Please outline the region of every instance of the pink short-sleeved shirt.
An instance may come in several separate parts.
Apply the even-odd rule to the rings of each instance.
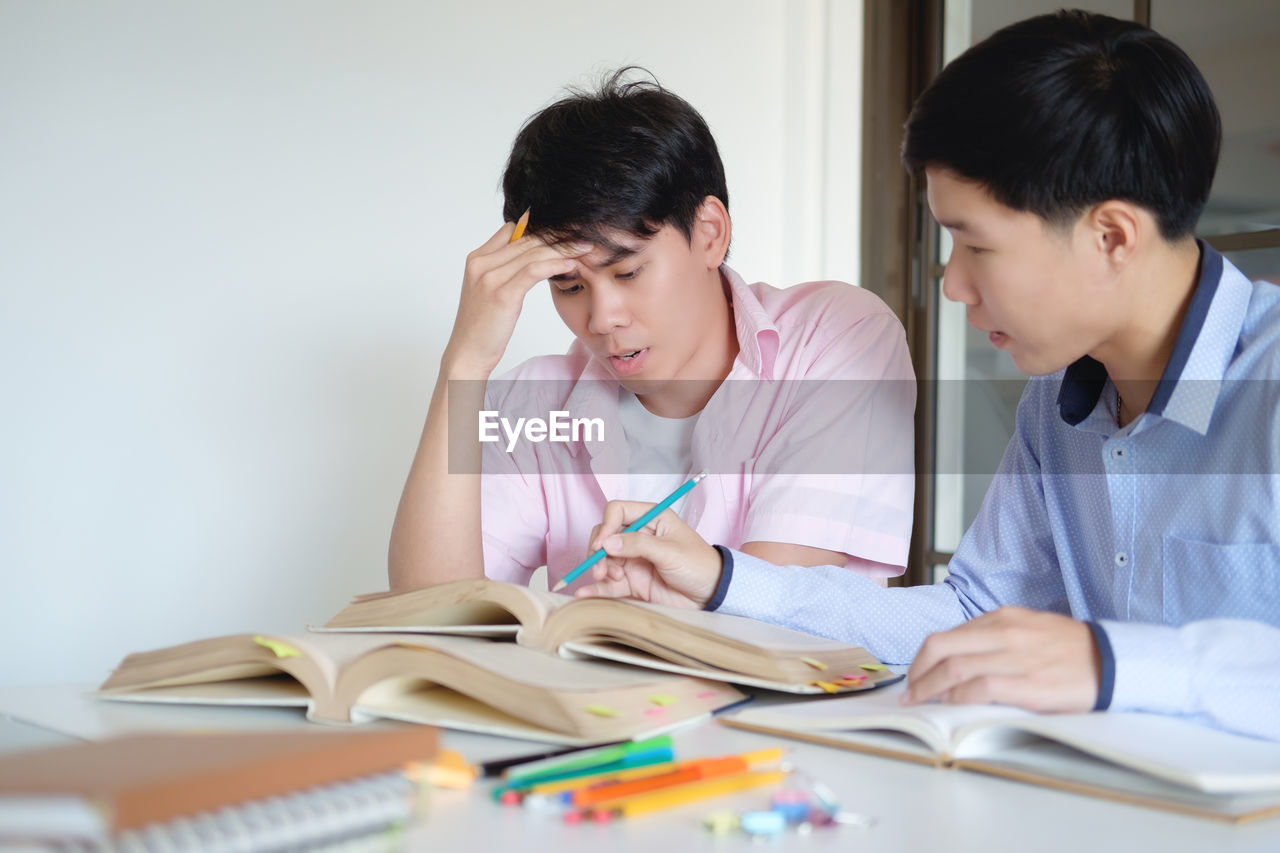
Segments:
[[[783,289],[747,283],[726,265],[721,271],[730,288],[740,351],[729,374],[703,410],[693,430],[690,473],[706,468],[711,474],[678,505],[680,515],[708,542],[736,548],[753,541],[800,544],[897,566],[905,565],[912,523],[914,486],[913,452],[915,380],[901,323],[873,293],[842,282],[811,282]],[[661,496],[628,492],[628,448],[618,415],[618,384],[578,341],[565,355],[534,358],[488,384],[485,400],[490,422],[538,417],[561,425],[549,431],[569,440],[528,440],[529,432],[511,444],[502,429],[491,425],[483,448],[482,519],[485,572],[491,578],[526,584],[534,569],[546,564],[552,584],[586,557],[589,533],[601,519],[605,502],[614,499],[657,501]]]

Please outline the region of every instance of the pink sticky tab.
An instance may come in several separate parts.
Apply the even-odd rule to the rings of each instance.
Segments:
[[[647,709],[643,712],[645,716],[655,717],[665,714],[666,709],[662,707],[655,707]]]
[[[718,691],[711,690],[707,691],[703,691],[696,694],[696,699],[705,699],[714,698],[719,695]]]

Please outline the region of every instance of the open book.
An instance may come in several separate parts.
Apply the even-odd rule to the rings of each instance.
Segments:
[[[386,718],[514,737],[571,744],[617,741],[653,733],[741,701],[744,696],[726,685],[599,662],[564,660],[515,645],[473,638],[391,634],[363,635],[319,634],[255,636],[246,634],[209,639],[127,656],[96,694],[101,699],[140,702],[300,706],[314,721],[340,723]]]
[[[946,767],[965,769],[1092,795],[1230,821],[1280,815],[1280,744],[1229,734],[1175,718],[1139,713],[1036,714],[1007,706],[929,704],[903,707],[898,703],[899,689],[872,695],[841,697],[745,710],[721,721],[734,727]]]
[[[864,649],[754,620],[717,613],[673,608],[622,599],[591,598],[579,599],[498,581],[479,579],[445,583],[401,593],[377,593],[358,597],[318,631],[391,631],[514,637],[519,644],[570,657],[604,658],[645,667],[795,693],[826,693],[868,689],[899,679]]]

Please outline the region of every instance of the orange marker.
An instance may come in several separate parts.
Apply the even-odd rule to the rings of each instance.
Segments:
[[[522,237],[526,229],[531,211],[526,210],[517,221],[515,229],[508,243],[513,243]]]
[[[575,789],[569,796],[569,803],[579,807],[601,803],[605,803],[639,794],[698,781],[745,773],[762,765],[775,764],[783,758],[782,748],[772,748],[744,754],[697,759],[679,763],[665,772],[628,780],[615,780]]]

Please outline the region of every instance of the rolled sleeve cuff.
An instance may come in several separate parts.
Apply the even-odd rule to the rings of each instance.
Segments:
[[[1141,711],[1166,714],[1186,714],[1192,707],[1191,667],[1177,628],[1152,624],[1103,621],[1098,623],[1097,633],[1105,635],[1114,659],[1114,685],[1109,708],[1118,711]]]
[[[1100,671],[1098,695],[1092,711],[1104,711],[1108,709],[1112,701],[1115,681],[1115,657],[1106,632],[1098,622],[1086,622],[1092,634],[1100,657]]]
[[[707,611],[716,611],[723,602],[731,584],[734,570],[734,556],[732,551],[723,545],[713,545],[722,558],[722,569],[717,586],[711,597],[702,608]]]

